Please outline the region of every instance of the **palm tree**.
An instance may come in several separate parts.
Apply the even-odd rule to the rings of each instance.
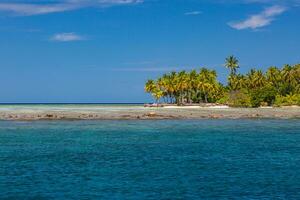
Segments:
[[[282,72],[282,76],[284,83],[284,91],[285,89],[284,93],[286,94],[290,94],[297,85],[297,82],[295,76],[296,75],[294,69],[293,71],[293,67],[290,65],[284,65],[284,66],[281,72]]]
[[[172,83],[171,83],[169,74],[164,74],[161,79],[162,79],[161,82],[161,84],[163,88],[164,92],[164,97],[167,99],[165,99],[168,104],[170,102],[172,97],[171,96],[172,92],[171,89]]]
[[[204,93],[201,93],[205,90],[204,85],[204,79],[201,73],[201,69],[200,72],[197,77],[195,85],[196,85],[196,89],[197,93],[196,95],[199,103],[203,102],[202,101],[202,94]]]
[[[282,70],[282,77],[285,82],[293,89],[298,86],[300,85],[300,64],[298,64],[293,66],[287,65],[285,65]]]
[[[200,83],[201,83],[199,88],[204,96],[204,100],[206,104],[207,102],[208,104],[209,98],[213,97],[216,92],[217,84],[217,79],[216,81],[217,75],[215,70],[210,70],[206,68],[202,68],[200,71],[199,78]]]
[[[152,94],[156,101],[156,103],[159,103],[159,100],[164,96],[164,92],[162,91],[158,88],[154,90],[153,94]]]
[[[174,71],[172,71],[169,76],[169,85],[172,98],[172,103],[178,103],[178,77],[176,72]]]
[[[150,79],[150,80],[147,81],[145,85],[145,91],[148,93],[152,93],[156,87],[156,85],[155,81]]]
[[[256,87],[263,87],[265,84],[265,78],[263,73],[262,70],[257,70],[255,78],[255,83]]]
[[[263,72],[260,70],[251,69],[249,73],[248,72],[246,80],[247,84],[247,85],[249,89],[256,89],[261,87],[264,86],[265,82],[265,78]]]
[[[229,88],[233,91],[241,90],[241,89],[245,88],[246,84],[246,80],[245,76],[241,74],[238,74],[234,76],[230,76],[229,79]]]
[[[179,94],[179,101],[178,103],[182,104],[184,100],[185,94],[188,88],[188,77],[186,71],[182,71],[178,73],[177,78],[177,87]]]
[[[292,83],[293,81],[293,67],[290,65],[284,65],[283,69],[282,70],[282,76],[284,80],[285,81],[289,83]]]
[[[273,84],[273,85],[279,82],[277,81],[280,81],[280,71],[277,67],[273,67],[273,66],[269,68],[268,69],[266,73],[267,80]]]
[[[277,92],[281,91],[280,90],[281,78],[281,74],[280,69],[279,69],[276,67],[269,67],[267,71],[265,75],[266,75],[266,80],[267,78],[268,84],[269,84],[276,89]]]
[[[295,80],[296,85],[295,90],[296,90],[295,93],[300,93],[300,64],[298,64],[293,67],[293,72]]]
[[[164,73],[163,77],[158,78],[157,83],[158,90],[162,92],[164,100],[165,102],[165,98],[167,95],[166,86],[166,82],[165,75]]]
[[[236,75],[237,70],[239,67],[239,62],[237,58],[232,55],[233,56],[230,56],[226,58],[225,67],[229,69],[230,69],[230,74],[231,76]]]
[[[196,94],[197,86],[197,77],[198,75],[196,70],[192,70],[188,75],[188,103],[191,103],[192,101],[192,96]]]
[[[151,94],[153,96],[154,93],[157,87],[155,81],[150,79],[150,80],[147,81],[145,85],[145,90],[146,92]]]

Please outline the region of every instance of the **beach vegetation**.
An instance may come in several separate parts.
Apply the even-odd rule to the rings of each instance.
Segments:
[[[271,106],[277,106],[300,105],[300,64],[292,65],[285,65],[281,68],[273,66],[269,67],[265,72],[257,69],[252,69],[245,74],[239,73],[239,62],[237,58],[233,56],[229,56],[225,61],[224,65],[229,71],[227,82],[225,85],[218,81],[217,71],[204,67],[200,68],[199,70],[183,71],[178,72],[174,71],[164,74],[156,80],[148,80],[145,85],[145,91],[153,96],[157,104],[161,99],[163,103],[182,105],[208,103],[225,104],[234,107],[248,107]]]
[[[300,106],[300,94],[295,94],[293,95],[289,95],[285,96],[277,95],[275,99],[274,105],[277,106],[291,106],[295,105]]]

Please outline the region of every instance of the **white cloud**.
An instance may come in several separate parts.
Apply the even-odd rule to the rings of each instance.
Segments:
[[[247,3],[257,3],[270,4],[274,4],[272,5],[276,4],[291,5],[292,5],[296,4],[300,2],[299,0],[243,0]]]
[[[186,12],[185,15],[199,15],[203,13],[200,11],[192,11],[190,12]]]
[[[87,7],[104,7],[118,5],[134,4],[143,2],[143,0],[64,0],[56,1],[51,3],[43,1],[39,1],[38,3],[28,3],[28,1],[23,1],[8,3],[0,3],[0,12],[5,12],[12,13],[16,15],[23,15],[27,16],[34,15],[38,15],[52,13],[67,11],[74,10]]]
[[[13,13],[19,15],[35,15],[51,13],[59,12],[77,9],[79,7],[75,4],[76,5],[70,4],[63,4],[43,5],[34,4],[16,3],[1,3],[0,6],[0,11],[4,11]]]
[[[249,18],[243,21],[237,22],[230,22],[229,25],[230,26],[235,29],[239,30],[248,29],[257,29],[271,24],[271,22],[275,20],[275,17],[283,13],[287,10],[285,7],[281,6],[273,6],[268,8],[267,8],[262,12],[258,14],[250,16]]]
[[[54,35],[49,39],[53,41],[64,42],[79,41],[86,39],[84,37],[79,35],[75,33],[59,33]]]

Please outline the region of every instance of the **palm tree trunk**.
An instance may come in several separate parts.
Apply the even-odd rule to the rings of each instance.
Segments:
[[[199,92],[199,103],[203,102],[202,101],[202,98],[201,89]]]
[[[206,92],[204,96],[205,98],[205,103],[208,103],[208,100]]]

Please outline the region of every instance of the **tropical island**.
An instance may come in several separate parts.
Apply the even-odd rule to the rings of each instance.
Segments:
[[[215,70],[211,70],[207,68],[200,68],[200,71],[193,70],[189,72],[185,71],[167,73],[155,80],[148,80],[145,86],[145,91],[154,97],[155,104],[121,105],[69,105],[65,104],[59,105],[0,105],[0,120],[106,120],[143,120],[174,119],[259,119],[271,118],[273,119],[300,119],[300,64],[293,65],[285,65],[281,68],[273,67],[268,68],[265,73],[261,70],[252,69],[247,74],[242,74],[238,72],[239,66],[239,61],[233,56],[229,56],[226,60],[225,67],[229,68],[228,84],[223,84],[217,80],[217,74]]]
[[[255,69],[251,69],[248,73],[244,74],[238,73],[239,66],[239,62],[237,58],[233,56],[229,56],[226,61],[224,66],[229,69],[228,84],[224,85],[217,80],[217,71],[206,68],[200,68],[200,71],[193,70],[189,72],[185,71],[167,73],[155,80],[148,80],[145,86],[145,91],[153,96],[157,105],[160,103],[182,105],[188,105],[214,103],[216,104],[227,105],[231,107],[247,107],[274,106],[278,107],[283,106],[300,106],[300,64],[293,65],[285,65],[281,68],[273,66],[268,68],[265,73],[264,71]]]

